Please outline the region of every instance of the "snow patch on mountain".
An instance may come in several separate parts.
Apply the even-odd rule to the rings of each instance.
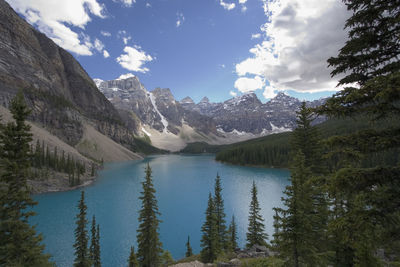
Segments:
[[[148,95],[150,99],[154,109],[159,115],[161,119],[161,123],[162,123],[164,127],[163,132],[166,133],[168,132],[167,128],[168,126],[168,122],[158,109],[156,105],[155,98],[152,92],[149,92]]]
[[[151,137],[151,134],[147,131],[146,131],[144,127],[141,127],[141,129],[147,136]]]

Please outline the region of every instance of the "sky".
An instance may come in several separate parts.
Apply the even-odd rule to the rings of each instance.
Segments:
[[[92,78],[108,80],[136,75],[149,91],[157,87],[170,88],[176,99],[180,100],[188,95],[197,102],[205,95],[213,102],[219,102],[249,92],[255,92],[263,103],[281,91],[301,99],[311,100],[332,95],[335,91],[340,90],[336,85],[340,77],[331,78],[327,60],[330,56],[336,56],[346,40],[347,34],[344,28],[345,21],[350,15],[340,0],[140,0],[5,0],[27,21],[62,47],[71,52]]]

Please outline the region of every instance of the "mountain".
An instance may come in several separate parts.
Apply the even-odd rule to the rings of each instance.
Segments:
[[[143,135],[147,135],[151,140],[153,144],[159,147],[171,150],[178,150],[184,146],[187,142],[192,141],[207,140],[212,142],[219,138],[219,135],[213,119],[200,113],[183,108],[180,102],[176,101],[169,88],[157,88],[152,91],[147,91],[136,76],[126,78],[104,81],[100,79],[94,79],[99,89],[120,113],[129,113],[138,120],[138,131]]]
[[[291,131],[296,125],[296,113],[302,102],[296,98],[289,96],[281,92],[271,100],[263,104],[254,93],[249,93],[238,96],[221,103],[210,103],[208,98],[204,97],[197,105],[187,97],[180,102],[185,109],[197,111],[202,114],[213,118],[217,125],[218,131],[222,134],[234,134],[245,136],[261,136],[280,132]],[[323,104],[323,99],[306,103],[310,106],[315,106]],[[321,118],[318,122],[322,122]]]
[[[221,103],[212,103],[206,96],[197,104],[189,97],[185,97],[180,101],[176,101],[170,90],[166,88],[157,88],[152,91],[148,91],[136,76],[132,76],[106,81],[99,79],[93,79],[99,89],[112,104],[116,107],[120,114],[130,114],[131,118],[136,118],[138,134],[147,135],[155,146],[171,150],[181,150],[188,142],[206,142],[210,144],[226,144],[250,139],[275,133],[290,131],[296,126],[296,113],[302,102],[296,98],[280,93],[269,101],[263,104],[254,93],[249,93],[233,98]],[[323,104],[323,100],[306,103],[312,106]]]
[[[83,154],[91,159],[107,161],[140,158],[140,156],[129,151],[141,152],[140,148],[144,145],[133,135],[137,128],[137,123],[131,118],[124,118],[97,88],[93,81],[75,58],[69,53],[57,45],[50,39],[38,31],[21,18],[4,0],[0,0],[0,104],[7,108],[11,99],[21,89],[32,111],[29,120],[37,126],[45,130],[50,135],[55,136],[66,145],[76,148]],[[121,154],[117,153],[112,149],[117,147]],[[116,154],[122,156],[116,160]]]

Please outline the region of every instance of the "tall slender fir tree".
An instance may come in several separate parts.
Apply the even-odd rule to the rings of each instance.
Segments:
[[[44,246],[40,244],[42,239],[36,232],[34,228],[28,223],[28,219],[35,214],[29,208],[37,204],[32,200],[27,183],[27,178],[31,161],[30,148],[31,136],[30,127],[25,121],[30,112],[25,103],[23,93],[19,92],[12,100],[10,104],[10,110],[13,116],[14,121],[8,123],[0,126],[0,161],[1,165],[0,192],[0,266],[50,266],[49,257],[43,253]]]
[[[202,225],[201,232],[202,230],[201,247],[202,249],[200,254],[201,256],[201,260],[206,263],[213,262],[217,257],[219,253],[218,246],[218,235],[216,221],[215,208],[213,199],[211,193],[209,193],[208,204],[205,214],[206,216],[204,224]]]
[[[233,214],[231,222],[228,229],[228,235],[230,248],[233,250],[235,250],[238,248],[237,239],[237,227],[234,215]]]
[[[145,171],[146,175],[145,180],[142,184],[143,190],[139,198],[142,202],[142,206],[139,212],[139,227],[137,231],[138,252],[137,255],[139,263],[143,267],[152,267],[160,265],[160,255],[162,252],[162,245],[159,239],[159,232],[158,234],[160,220],[157,218],[160,214],[157,203],[154,186],[152,180],[152,171],[148,163]]]
[[[223,251],[222,250],[227,248],[227,238],[226,225],[224,207],[224,203],[222,195],[222,190],[221,179],[219,175],[217,174],[215,181],[214,194],[213,204],[214,204],[216,220],[216,224],[218,236],[217,245],[219,250]]]
[[[257,188],[255,182],[253,181],[251,192],[251,199],[249,216],[248,220],[249,220],[248,230],[246,234],[246,238],[247,242],[246,245],[249,249],[255,245],[265,246],[267,245],[266,240],[268,236],[265,232],[264,220],[260,213],[261,209],[259,206],[257,195]]]
[[[193,254],[193,253],[190,243],[190,237],[188,236],[186,244],[186,251],[185,256],[188,257],[192,256]]]
[[[79,212],[76,217],[75,241],[74,246],[75,250],[75,254],[74,267],[89,267],[91,264],[90,257],[88,249],[88,239],[87,224],[88,222],[86,217],[87,213],[87,207],[85,203],[85,195],[84,191],[81,191],[81,197],[78,206]]]

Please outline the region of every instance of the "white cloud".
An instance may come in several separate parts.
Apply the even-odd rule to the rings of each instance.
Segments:
[[[257,34],[252,34],[251,37],[251,39],[257,39],[261,38],[261,33],[255,33]]]
[[[235,8],[236,4],[235,6],[235,3],[227,3],[222,0],[220,0],[220,4],[223,8],[227,10],[231,10]]]
[[[151,8],[152,7],[150,3],[146,3],[146,8]]]
[[[242,6],[241,11],[244,12],[248,11],[247,10],[247,7],[243,5]]]
[[[232,96],[235,97],[237,96],[237,92],[236,92],[232,90],[228,93]]]
[[[65,49],[80,55],[92,55],[92,51],[93,45],[82,39],[85,37],[70,28],[72,26],[84,29],[87,23],[91,21],[91,16],[102,18],[104,18],[104,5],[97,2],[97,0],[70,0],[66,1],[60,0],[54,0],[50,1],[42,0],[31,1],[21,0],[8,0],[8,1],[12,7],[24,16],[29,23],[38,27],[39,29],[56,43]]]
[[[254,78],[242,77],[238,78],[235,82],[234,86],[241,92],[244,93],[261,89],[264,87],[264,82],[260,76],[255,76]]]
[[[101,34],[102,35],[106,37],[110,37],[111,35],[111,33],[106,31],[102,31],[100,32]]]
[[[113,2],[121,2],[124,6],[129,7],[131,7],[133,3],[136,3],[136,0],[113,0]]]
[[[145,52],[135,47],[126,46],[123,51],[126,53],[122,54],[116,59],[119,64],[124,68],[132,71],[145,73],[145,72],[149,71],[149,69],[143,66],[146,62],[149,62],[153,60],[153,58]]]
[[[267,22],[261,28],[267,38],[250,49],[251,56],[236,65],[236,72],[239,77],[237,81],[247,75],[258,75],[269,82],[269,86],[264,87],[264,97],[270,97],[274,95],[275,90],[281,91],[289,89],[302,92],[334,91],[338,77],[331,79],[330,74],[331,69],[328,68],[327,59],[332,56],[336,56],[347,38],[347,33],[343,30],[344,24],[349,15],[344,4],[339,1],[333,0],[322,1],[318,0],[309,0],[305,1],[299,0],[263,0]],[[259,36],[252,34],[252,39]]]
[[[104,58],[106,58],[110,57],[110,55],[107,50],[103,50],[103,54]]]
[[[122,39],[123,42],[126,46],[128,42],[128,41],[132,39],[132,38],[125,30],[122,30],[118,31],[117,37],[121,39]]]
[[[245,4],[247,1],[248,0],[239,0],[239,4]]]
[[[184,17],[183,13],[179,12],[177,12],[177,16],[176,27],[177,27],[181,26],[184,21],[185,21],[185,17]]]
[[[104,49],[104,45],[100,40],[96,38],[94,42],[94,48],[99,52],[100,52]]]
[[[225,64],[221,64],[219,65],[221,68],[225,68],[227,66]]]
[[[117,79],[125,79],[129,78],[136,77],[134,74],[130,73],[128,73],[120,75]]]

